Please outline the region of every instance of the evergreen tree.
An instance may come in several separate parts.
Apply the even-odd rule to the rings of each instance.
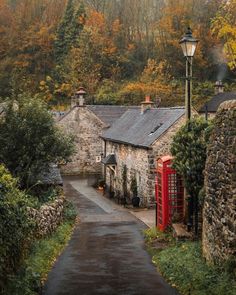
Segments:
[[[191,212],[189,212],[189,217],[192,224],[193,212],[195,216],[195,232],[197,235],[198,227],[198,199],[199,193],[202,188],[204,184],[204,176],[203,171],[205,166],[206,156],[207,156],[206,151],[208,142],[212,127],[211,123],[200,118],[194,118],[181,127],[174,137],[171,148],[171,153],[174,157],[173,163],[174,167],[177,171],[183,178],[186,190],[189,196],[188,200],[190,203],[189,208],[191,208]]]
[[[70,46],[76,46],[76,42],[80,34],[83,29],[85,21],[85,9],[83,3],[81,3],[79,7],[76,11],[72,20],[71,25],[69,37],[70,37]]]
[[[61,64],[73,45],[74,45],[79,35],[83,28],[84,22],[84,16],[85,12],[82,3],[76,11],[76,9],[73,0],[69,0],[67,4],[65,12],[57,31],[56,38],[54,46],[54,51],[56,64]]]

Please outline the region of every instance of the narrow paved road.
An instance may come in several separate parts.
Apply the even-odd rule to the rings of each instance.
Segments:
[[[85,180],[77,180],[74,178],[65,178],[65,189],[67,198],[74,202],[77,208],[81,221],[76,228],[68,245],[55,264],[49,275],[43,294],[48,295],[137,295],[177,295],[176,291],[166,284],[156,271],[156,269],[152,264],[151,259],[145,250],[142,231],[146,226],[124,209],[103,197],[90,187],[87,184]]]

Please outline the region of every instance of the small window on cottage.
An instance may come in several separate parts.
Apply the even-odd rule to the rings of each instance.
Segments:
[[[160,123],[154,128],[153,129],[150,133],[149,135],[153,135],[163,124],[164,123]]]

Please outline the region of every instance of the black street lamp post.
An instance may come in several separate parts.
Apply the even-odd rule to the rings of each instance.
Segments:
[[[190,120],[191,118],[191,105],[192,85],[192,59],[194,55],[198,41],[198,40],[192,37],[192,32],[190,28],[189,27],[186,33],[183,38],[179,42],[182,48],[184,56],[186,57],[186,83],[185,100],[186,116],[186,120]]]
[[[191,118],[191,107],[192,85],[192,60],[197,46],[198,40],[194,38],[193,38],[191,29],[189,27],[187,31],[187,32],[179,42],[182,48],[184,56],[186,57],[186,74],[185,95],[185,110],[186,120],[188,123]],[[195,220],[198,215],[197,209],[196,206],[196,200],[194,203],[193,196],[188,195],[188,218],[187,225],[188,231],[190,231],[192,227],[193,223],[193,211],[195,211]],[[190,125],[188,125],[188,128],[190,128]],[[190,157],[191,159],[191,154]],[[195,222],[196,224],[196,219]]]

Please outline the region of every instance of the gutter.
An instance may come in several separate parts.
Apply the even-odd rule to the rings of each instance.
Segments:
[[[138,145],[127,142],[125,142],[120,140],[116,140],[109,138],[105,138],[107,137],[100,136],[100,138],[101,138],[105,141],[109,141],[111,142],[118,143],[126,145],[129,145],[135,147],[146,149],[151,149],[151,146]]]

